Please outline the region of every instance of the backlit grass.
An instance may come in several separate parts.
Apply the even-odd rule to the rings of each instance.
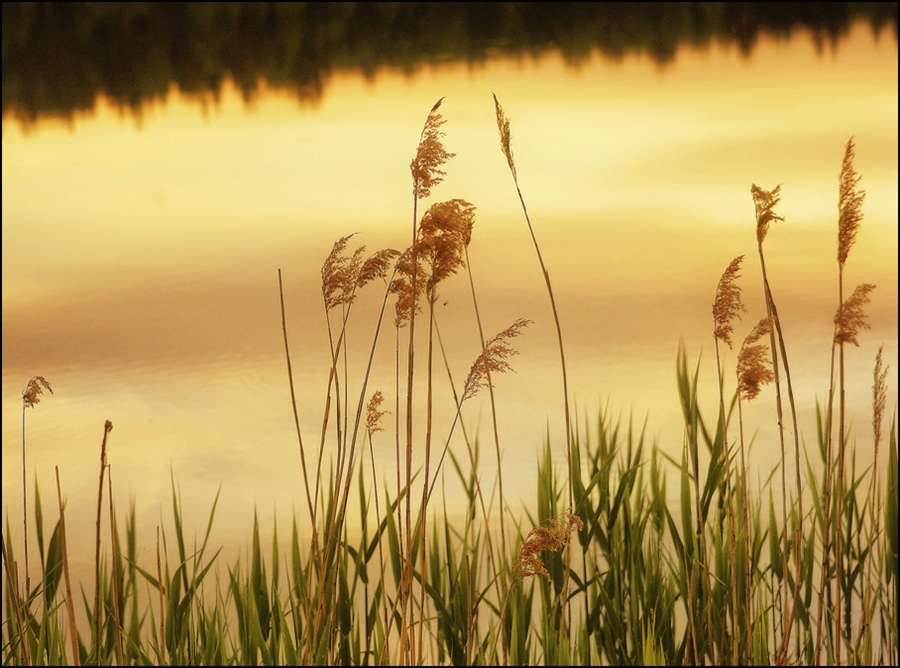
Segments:
[[[101,441],[93,583],[70,582],[65,503],[58,475],[53,517],[38,488],[25,488],[25,416],[49,382],[37,375],[23,391],[23,544],[13,544],[8,522],[2,545],[4,569],[3,664],[242,664],[525,664],[568,665],[621,664],[897,664],[897,444],[894,418],[884,436],[887,371],[879,349],[874,361],[871,425],[875,460],[857,457],[846,424],[844,346],[859,345],[871,286],[865,283],[844,298],[843,270],[861,223],[864,195],[853,167],[853,140],[846,145],[838,192],[838,276],[830,387],[816,419],[814,448],[802,445],[787,351],[802,342],[785,341],[765,264],[763,241],[778,216],[779,190],[752,186],[757,245],[766,310],[744,326],[740,255],[710,282],[718,393],[701,397],[699,369],[679,347],[674,390],[685,420],[680,450],[649,441],[640,425],[612,420],[604,408],[582,426],[570,414],[563,335],[550,279],[518,182],[509,120],[494,97],[501,143],[538,257],[558,335],[566,433],[545,436],[531,506],[514,506],[503,496],[502,436],[497,425],[493,379],[512,368],[517,337],[528,335],[529,320],[521,316],[496,333],[484,332],[468,249],[476,231],[474,205],[461,199],[430,203],[452,155],[445,147],[440,99],[427,115],[411,164],[412,224],[406,249],[351,249],[352,234],[336,241],[320,270],[331,366],[321,424],[300,424],[280,270],[278,274],[289,394],[294,413],[305,513],[287,528],[272,526],[270,546],[255,518],[246,562],[220,563],[218,547],[208,544],[218,496],[201,542],[187,543],[179,495],[173,482],[171,523],[158,528],[153,562],[139,557],[133,504],[121,526],[105,453],[113,424],[106,422]],[[443,284],[467,274],[473,305],[473,334],[481,350],[465,374],[446,365],[436,308]],[[782,463],[771,471],[750,471],[748,454],[754,426],[743,423],[747,402],[775,400]],[[497,481],[482,478],[480,442],[466,431],[462,419],[467,400],[489,391]],[[358,298],[380,303],[364,367],[351,375],[346,332]],[[374,388],[369,383],[378,345],[394,346],[394,387]],[[449,424],[436,419],[434,387],[449,382],[455,406]],[[373,456],[375,439],[394,442],[395,465],[384,471]],[[463,492],[452,500],[434,490],[442,477],[456,478]],[[553,453],[563,449],[566,469],[555,469]],[[38,564],[28,546],[35,536]]]

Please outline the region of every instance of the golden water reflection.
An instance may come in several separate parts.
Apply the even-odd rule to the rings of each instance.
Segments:
[[[642,56],[611,64],[595,57],[575,72],[552,55],[534,63],[495,60],[482,67],[445,64],[410,78],[386,72],[368,82],[358,75],[336,77],[318,108],[301,108],[286,94],[268,90],[247,110],[234,88],[206,113],[176,93],[144,110],[140,124],[104,105],[70,126],[48,122],[25,134],[11,121],[3,126],[3,504],[14,519],[21,499],[21,390],[35,373],[50,379],[56,393],[27,415],[29,481],[36,474],[46,499],[52,497],[54,465],[60,468],[76,554],[90,555],[99,450],[104,420],[113,421],[109,459],[118,496],[137,499],[139,525],[148,535],[170,509],[170,474],[180,483],[188,526],[202,530],[218,486],[222,487],[213,541],[244,545],[256,504],[264,527],[271,515],[304,517],[301,479],[285,369],[276,269],[283,269],[300,416],[308,441],[318,442],[327,378],[328,345],[318,283],[321,263],[338,237],[354,232],[371,249],[406,246],[411,228],[410,163],[427,110],[442,95],[447,147],[456,154],[433,198],[463,197],[478,206],[470,260],[487,336],[526,316],[535,322],[519,340],[514,373],[496,380],[507,495],[514,501],[532,499],[536,456],[547,432],[562,458],[562,394],[555,334],[544,285],[498,140],[491,93],[496,92],[510,118],[520,182],[554,286],[567,348],[571,394],[580,422],[593,423],[599,406],[647,426],[648,435],[677,458],[683,440],[673,372],[680,339],[701,370],[708,413],[715,409],[711,301],[719,276],[734,256],[746,254],[742,283],[749,311],[735,336],[739,341],[763,313],[750,184],[782,188],[781,216],[766,240],[767,266],[788,344],[805,442],[814,444],[814,405],[827,391],[832,319],[837,304],[835,251],[837,179],[846,140],[853,134],[865,198],[863,224],[846,269],[846,284],[876,283],[861,347],[847,350],[848,399],[860,454],[871,452],[870,388],[876,349],[884,343],[886,362],[897,370],[897,44],[859,25],[839,51],[819,56],[809,38],[761,41],[749,61],[732,48],[684,49],[664,71]],[[457,388],[479,350],[467,281],[462,275],[444,288],[437,319]],[[354,308],[351,388],[357,388],[382,292],[372,284]],[[777,460],[772,391],[766,390],[744,417],[760,427],[753,463],[766,473]],[[465,408],[466,428],[481,435],[486,480],[492,480],[489,410],[482,397]],[[393,394],[394,334],[384,330],[370,390]],[[452,398],[441,375],[437,437],[450,427]],[[385,434],[375,448],[386,475],[393,475],[393,437]],[[896,406],[896,371],[889,378],[888,408]]]

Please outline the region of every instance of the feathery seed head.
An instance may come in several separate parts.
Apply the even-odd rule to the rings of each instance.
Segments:
[[[583,522],[568,509],[566,513],[566,522],[561,522],[554,518],[549,520],[549,526],[538,525],[531,530],[523,542],[513,568],[514,576],[518,578],[530,577],[536,575],[541,575],[549,579],[549,574],[538,555],[547,550],[557,551],[566,545],[572,533],[583,528]]]
[[[862,217],[861,207],[866,193],[856,188],[861,178],[853,169],[854,147],[852,136],[847,142],[839,180],[839,198],[838,261],[841,268],[845,263],[850,249],[855,241]]]
[[[334,245],[321,270],[323,299],[327,311],[340,304],[353,304],[357,290],[376,278],[385,278],[393,260],[400,253],[392,249],[384,249],[375,253],[363,262],[362,257],[367,246],[362,245],[349,256],[344,254],[348,241],[355,233],[339,239]]]
[[[723,340],[732,349],[731,334],[734,330],[730,320],[736,317],[740,320],[741,314],[747,310],[741,300],[741,288],[735,283],[740,274],[740,266],[744,256],[742,255],[733,259],[720,278],[717,288],[713,307],[714,329],[714,338]]]
[[[885,408],[887,389],[886,378],[888,373],[889,365],[884,366],[882,360],[883,344],[879,349],[876,358],[876,364],[874,369],[873,398],[873,426],[874,442],[876,450],[881,440],[881,425]]]
[[[338,305],[352,303],[357,285],[361,263],[361,258],[366,246],[361,246],[349,257],[343,254],[348,241],[355,233],[339,239],[333,246],[332,250],[326,259],[321,270],[322,282],[322,290],[326,311]]]
[[[384,431],[380,425],[380,420],[383,415],[389,411],[385,410],[378,410],[384,399],[383,395],[380,390],[374,393],[367,404],[367,415],[366,422],[367,430],[370,436],[377,431]]]
[[[22,393],[23,401],[23,408],[33,407],[40,402],[40,397],[44,389],[53,394],[50,384],[43,376],[34,376],[29,381],[25,389]]]
[[[432,292],[438,283],[453,274],[461,267],[465,266],[464,251],[471,239],[475,206],[459,198],[433,205],[423,216],[419,226],[418,242],[420,245],[418,250],[431,266],[431,272],[427,288]]]
[[[438,168],[455,155],[444,148],[440,138],[445,135],[439,128],[446,122],[437,111],[443,101],[443,96],[435,103],[428,116],[424,125],[415,157],[410,165],[413,179],[413,191],[416,199],[421,199],[429,196],[431,187],[435,186],[441,182],[446,173]]]
[[[495,109],[500,139],[501,150],[506,158],[514,180],[517,180],[515,165],[510,143],[511,137],[510,123],[503,110],[496,95],[492,93],[495,104]]]
[[[870,325],[866,321],[863,306],[871,300],[867,294],[877,287],[872,284],[860,284],[852,294],[838,309],[834,317],[835,329],[834,342],[838,344],[851,343],[859,347],[857,336],[861,328],[870,329]]]
[[[413,294],[413,284],[412,280],[413,268],[413,246],[409,246],[399,257],[396,263],[396,271],[389,288],[390,293],[397,295],[394,323],[395,327],[404,327],[409,321],[414,307],[420,313],[419,299],[426,289],[425,280],[417,280],[415,286],[415,294]],[[425,276],[426,266],[426,260],[419,252],[418,241],[416,241],[416,253],[417,277]]]
[[[741,397],[748,401],[757,397],[761,390],[762,385],[770,383],[776,378],[769,367],[768,348],[767,344],[755,344],[759,339],[771,333],[774,325],[774,315],[762,319],[745,339],[739,352],[737,365],[738,389]]]
[[[773,210],[775,205],[780,201],[780,184],[770,191],[767,191],[753,184],[751,186],[751,193],[755,206],[757,226],[757,235],[758,245],[761,246],[768,230],[769,224],[772,222],[784,221],[784,218],[776,214]]]
[[[501,373],[512,369],[507,360],[518,352],[509,346],[508,340],[520,335],[522,329],[532,322],[527,319],[519,318],[511,326],[499,333],[487,342],[483,351],[476,359],[471,368],[464,386],[461,402],[473,396],[482,388],[490,385],[490,373]]]
[[[359,272],[357,279],[357,288],[362,287],[367,283],[376,278],[386,279],[388,270],[391,266],[392,261],[400,254],[397,250],[388,248],[377,252],[368,258],[363,264]]]

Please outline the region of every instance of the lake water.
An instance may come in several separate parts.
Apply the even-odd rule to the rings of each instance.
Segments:
[[[305,443],[318,444],[328,377],[329,351],[319,271],[335,240],[347,234],[370,250],[407,247],[413,214],[409,168],[427,112],[442,97],[446,149],[456,153],[428,202],[461,197],[478,207],[469,255],[486,337],[524,317],[534,322],[515,342],[514,372],[495,378],[506,494],[512,507],[533,506],[537,456],[547,434],[564,469],[562,389],[555,329],[540,269],[497,135],[492,92],[510,117],[519,180],[556,296],[568,363],[570,400],[581,426],[594,423],[599,408],[646,425],[648,437],[678,460],[683,436],[675,379],[676,354],[682,340],[692,368],[700,360],[701,402],[709,417],[717,410],[711,306],[718,279],[733,257],[745,254],[741,284],[749,311],[735,329],[738,344],[764,313],[750,186],[782,187],[781,216],[765,239],[766,265],[787,341],[803,440],[815,447],[814,408],[826,396],[837,287],[837,185],[845,144],[853,135],[865,198],[863,223],[845,270],[846,291],[861,283],[876,283],[859,347],[847,347],[847,404],[861,461],[872,461],[871,384],[877,347],[890,365],[888,414],[897,404],[898,105],[897,37],[858,23],[832,49],[800,30],[787,39],[762,36],[749,56],[734,46],[681,47],[664,66],[642,54],[611,60],[595,53],[574,66],[554,51],[535,58],[492,57],[478,64],[447,62],[409,74],[383,67],[371,77],[337,70],[317,103],[302,103],[289,91],[264,85],[251,104],[228,82],[217,101],[177,91],[141,105],[139,119],[104,100],[68,121],[41,118],[27,126],[4,116],[2,141],[3,219],[3,508],[17,546],[21,535],[22,391],[32,375],[45,376],[55,391],[27,414],[27,476],[30,489],[37,478],[48,516],[55,506],[54,466],[59,467],[76,569],[91,563],[103,421],[110,420],[109,461],[119,507],[135,498],[142,554],[150,559],[160,518],[171,528],[171,476],[181,489],[188,532],[202,535],[216,491],[222,487],[211,543],[227,545],[226,560],[247,544],[256,507],[266,534],[276,514],[284,533],[293,511],[302,525],[306,507],[285,364],[277,270],[282,269],[294,376]],[[443,286],[436,315],[453,380],[459,388],[480,349],[467,277],[462,272]],[[394,477],[394,332],[384,328],[368,393],[380,388],[388,398],[387,430],[374,440],[380,477]],[[350,392],[357,393],[384,289],[376,283],[362,290],[349,325]],[[773,388],[745,409],[745,422],[759,432],[750,462],[763,478],[779,459]],[[485,392],[463,406],[466,431],[481,437],[484,480],[495,479],[490,411]],[[446,438],[454,412],[444,362],[436,356],[435,440]],[[449,447],[465,458],[460,427]],[[416,438],[424,434],[424,417],[416,415]]]

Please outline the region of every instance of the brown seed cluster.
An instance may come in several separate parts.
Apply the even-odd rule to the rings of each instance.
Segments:
[[[486,343],[485,348],[472,365],[464,386],[462,401],[472,397],[481,389],[488,386],[490,382],[489,378],[491,373],[501,373],[512,369],[507,360],[518,352],[509,345],[509,340],[521,334],[521,330],[532,322],[527,319],[519,318],[509,327],[496,335]]]
[[[569,510],[566,514],[566,519],[562,522],[554,518],[549,521],[549,526],[535,526],[525,538],[513,567],[515,577],[522,578],[541,575],[549,579],[550,575],[538,555],[547,550],[557,551],[566,545],[572,533],[583,528],[583,521]]]
[[[380,405],[383,403],[384,399],[382,392],[379,390],[374,393],[367,404],[367,413],[366,422],[367,430],[370,436],[377,431],[384,431],[380,424],[381,417],[389,411],[385,410],[379,410]]]
[[[24,408],[33,407],[40,402],[40,397],[44,389],[53,394],[50,384],[43,376],[34,376],[29,381],[25,389],[22,394]]]
[[[731,333],[733,333],[732,318],[741,318],[741,313],[747,310],[741,299],[741,288],[737,285],[736,281],[740,274],[740,266],[744,256],[742,255],[733,259],[720,278],[717,288],[713,306],[714,332],[715,338],[723,341],[732,349]]]
[[[327,311],[341,304],[349,305],[354,301],[357,290],[376,278],[385,278],[393,260],[400,253],[393,249],[385,249],[377,252],[363,262],[362,258],[367,246],[361,246],[349,256],[343,253],[352,234],[341,238],[335,243],[321,270],[323,299]]]
[[[776,186],[773,190],[767,191],[753,184],[751,186],[751,193],[755,206],[757,225],[757,237],[758,243],[761,247],[768,230],[769,224],[773,222],[784,221],[784,218],[774,213],[774,207],[780,200],[780,185]]]
[[[873,428],[874,442],[877,449],[881,439],[881,425],[885,409],[886,403],[887,388],[886,379],[888,373],[889,365],[884,365],[882,360],[883,344],[879,349],[876,358],[876,364],[874,369],[873,398]]]
[[[774,325],[774,316],[761,319],[744,341],[738,356],[737,370],[738,380],[738,388],[742,398],[749,401],[758,396],[763,385],[773,382],[775,378],[771,369],[767,345],[755,343],[763,337],[770,334]]]
[[[403,253],[397,263],[397,269],[390,290],[397,295],[395,325],[402,328],[408,321],[414,307],[420,313],[419,300],[424,293],[432,303],[436,301],[438,284],[465,266],[465,250],[471,239],[475,207],[463,199],[453,199],[432,205],[421,218],[415,243]],[[416,271],[415,294],[413,294],[413,256],[415,256]]]
[[[863,306],[870,301],[868,294],[877,286],[870,284],[860,284],[854,291],[850,297],[841,304],[834,317],[835,329],[834,343],[839,344],[848,343],[859,346],[857,338],[860,329],[869,329],[870,325],[865,320],[865,315],[863,311]]]
[[[428,116],[421,135],[416,155],[410,165],[413,179],[413,191],[416,199],[422,199],[429,196],[431,188],[441,182],[445,172],[438,168],[456,154],[446,151],[440,139],[445,135],[439,128],[446,122],[437,111],[442,102],[443,97],[435,103]]]
[[[501,149],[508,162],[509,168],[513,176],[514,180],[517,180],[515,165],[513,155],[510,144],[511,136],[510,123],[505,114],[495,94],[493,94],[496,116],[500,138]]]
[[[839,202],[838,261],[841,268],[845,263],[850,249],[855,241],[862,217],[861,207],[866,193],[856,188],[861,178],[853,169],[854,147],[852,136],[847,143],[839,180]]]

